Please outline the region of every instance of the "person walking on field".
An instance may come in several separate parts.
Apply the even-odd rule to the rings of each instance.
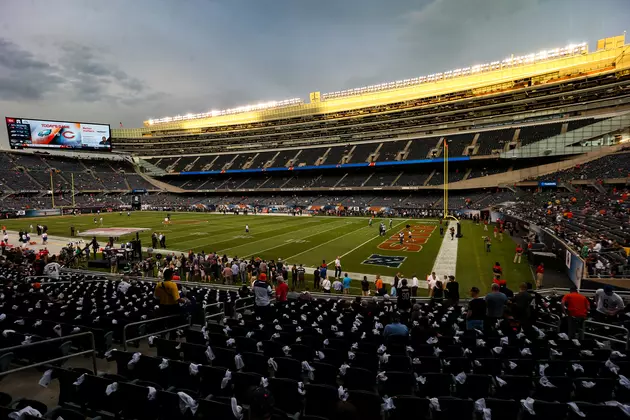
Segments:
[[[524,251],[521,245],[519,243],[516,248],[513,262],[516,263],[520,264],[521,263],[521,259]]]
[[[544,263],[540,263],[538,267],[536,269],[536,283],[537,289],[541,289],[543,287],[544,267]]]
[[[335,278],[340,278],[342,273],[341,263],[340,258],[342,257],[338,256],[335,260],[334,262],[335,264]]]

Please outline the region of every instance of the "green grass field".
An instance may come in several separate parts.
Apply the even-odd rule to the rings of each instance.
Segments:
[[[241,257],[280,258],[284,261],[314,267],[324,260],[330,264],[337,256],[341,256],[343,270],[354,273],[393,276],[398,272],[409,278],[415,274],[421,281],[430,273],[442,243],[437,220],[421,220],[393,219],[393,226],[384,237],[378,235],[378,219],[369,227],[367,218],[313,217],[278,217],[224,215],[201,213],[172,213],[172,224],[164,225],[165,212],[133,212],[131,216],[109,213],[103,215],[103,228],[147,228],[152,229],[139,234],[144,247],[150,246],[152,231],[165,233],[167,249],[185,252],[189,250],[211,252]],[[494,239],[491,254],[486,254],[482,238],[486,234],[493,234],[467,221],[462,221],[463,238],[459,240],[456,278],[460,282],[462,291],[468,290],[473,284],[487,291],[492,279],[492,265],[498,260],[504,268],[505,276],[512,289],[517,289],[519,282],[531,280],[531,272],[525,261],[520,266],[512,263],[515,244],[507,234],[503,243]],[[93,215],[80,215],[6,220],[5,224],[9,230],[27,229],[31,223],[46,224],[49,229],[49,235],[70,237],[70,225],[82,232],[102,227],[93,223]],[[397,233],[411,224],[413,233],[412,241],[399,246]],[[374,254],[381,256],[373,260],[374,264],[365,263]],[[246,223],[250,229],[249,235],[244,232]],[[382,219],[388,227],[389,220]],[[107,237],[97,237],[103,241]]]

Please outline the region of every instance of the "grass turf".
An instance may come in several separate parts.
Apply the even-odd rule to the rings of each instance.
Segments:
[[[104,213],[102,226],[93,222],[94,215],[64,216],[4,220],[8,230],[28,229],[30,224],[40,223],[48,226],[49,235],[70,237],[70,225],[81,231],[103,227],[131,227],[152,229],[139,234],[144,247],[150,246],[152,231],[164,233],[168,250],[216,252],[230,256],[272,258],[313,267],[325,260],[330,264],[337,256],[341,256],[343,271],[365,274],[377,274],[393,276],[398,272],[409,278],[415,274],[422,280],[430,273],[442,242],[436,220],[419,220],[393,219],[393,228],[388,230],[385,237],[378,235],[379,218],[369,227],[367,218],[313,217],[275,217],[222,215],[202,213],[171,213],[171,225],[163,225],[166,212],[134,212],[130,215],[115,213]],[[459,240],[458,251],[457,277],[463,294],[475,284],[483,291],[488,289],[492,279],[492,266],[495,261],[500,261],[511,288],[516,289],[519,282],[531,280],[531,274],[525,261],[520,265],[512,264],[514,244],[507,234],[503,243],[493,240],[492,253],[486,254],[482,237],[493,232],[483,232],[483,227],[463,220],[462,225],[464,237]],[[373,254],[388,257],[396,256],[405,258],[398,268],[363,263]],[[408,223],[414,231],[414,243],[403,245],[403,249],[397,244],[398,232],[404,229]],[[250,229],[249,233],[244,232],[246,223]],[[388,227],[388,219],[382,219]],[[107,237],[98,237],[101,242]]]

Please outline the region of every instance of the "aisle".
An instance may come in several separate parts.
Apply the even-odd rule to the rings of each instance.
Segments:
[[[457,222],[450,221],[445,230],[445,234],[442,243],[441,247],[435,261],[432,271],[436,273],[439,279],[443,280],[443,276],[456,275],[456,269],[459,240],[456,235],[452,241],[448,230],[452,227],[457,229]]]

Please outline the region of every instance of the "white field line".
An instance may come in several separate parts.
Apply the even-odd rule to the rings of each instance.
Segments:
[[[261,254],[267,251],[285,246],[289,243],[285,242],[281,244],[273,247],[262,250],[257,251],[253,254],[249,254],[242,257],[246,258],[255,254]],[[322,234],[323,233],[336,229],[344,225],[346,225],[345,221],[344,224],[340,226],[338,225],[326,230],[317,232],[313,234],[301,238],[299,239],[304,239]],[[294,232],[290,232],[291,234]],[[248,245],[250,244],[246,244],[244,245]],[[335,223],[330,223],[333,224]],[[283,235],[278,235],[281,236]]]
[[[348,235],[353,234],[359,231],[369,227],[370,226],[364,226],[364,227],[357,230],[352,231],[343,235],[332,239],[323,243],[318,244],[313,247],[294,255],[285,259],[288,262],[293,258],[313,250],[329,243],[335,241]]]
[[[362,247],[375,239],[381,235],[378,235],[366,241],[349,251],[340,256],[340,259],[348,255]],[[398,224],[394,225],[391,230],[392,230],[408,221],[410,219],[408,219]]]
[[[266,241],[270,239],[276,237],[274,236],[270,236],[272,237],[266,237],[259,240],[254,241],[227,248],[226,248],[216,251],[218,253],[224,252],[224,251],[236,248],[243,246],[249,245],[263,241]],[[302,226],[307,225],[318,223],[320,223],[317,221],[311,221],[302,225]],[[301,230],[302,229],[298,229],[296,230],[291,232],[285,233],[278,235],[277,236],[282,236],[286,234],[293,233]]]
[[[207,242],[211,236],[212,242],[217,243],[229,241],[235,235],[237,235],[237,230],[240,232],[244,231],[244,226],[242,223],[234,224],[227,223],[219,227],[232,227],[236,230],[231,233],[222,233],[214,237],[212,232],[203,232],[208,234],[206,237],[201,237],[187,241],[187,245],[192,245],[203,241]],[[262,225],[263,229],[257,230],[255,234],[269,232],[281,229],[278,225],[283,226],[279,223],[267,223]],[[180,235],[174,235],[166,238],[170,241],[179,238],[184,238],[191,235],[189,231],[188,233]],[[219,238],[226,238],[224,239],[216,240]],[[208,228],[207,224],[204,228]],[[264,228],[268,226],[272,228]]]

